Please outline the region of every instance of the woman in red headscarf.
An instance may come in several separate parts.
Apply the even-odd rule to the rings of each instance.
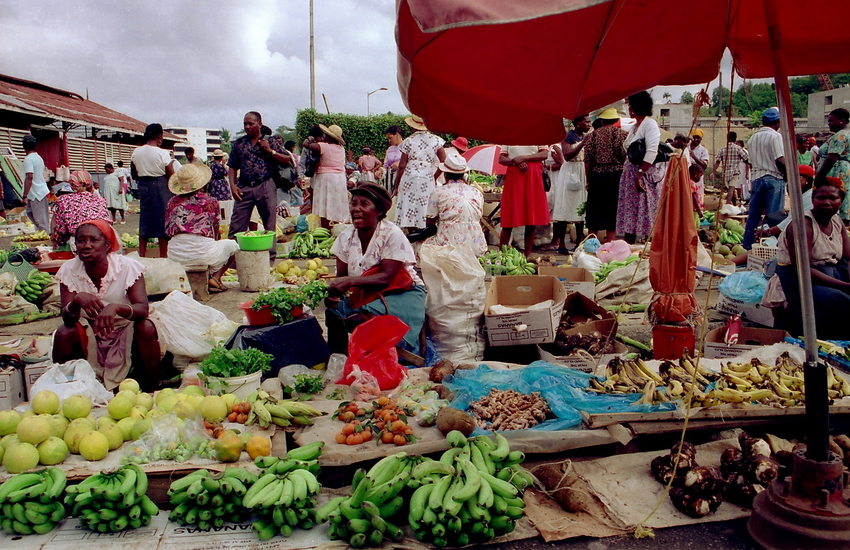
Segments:
[[[54,206],[51,228],[51,238],[56,248],[66,245],[82,221],[92,219],[100,219],[111,221],[111,217],[107,208],[106,200],[93,190],[93,182],[89,172],[81,170],[72,172],[68,182],[71,188],[72,193],[64,193],[59,196]]]
[[[149,307],[143,274],[145,267],[137,260],[116,253],[120,248],[118,237],[110,224],[104,220],[83,220],[76,229],[75,236],[77,257],[65,263],[56,275],[60,283],[63,324],[54,332],[53,349],[53,360],[59,364],[74,359],[87,359],[106,388],[111,390],[127,377],[131,367],[131,357],[137,356],[139,361],[134,375],[146,392],[157,387],[161,354],[156,327],[148,317]]]

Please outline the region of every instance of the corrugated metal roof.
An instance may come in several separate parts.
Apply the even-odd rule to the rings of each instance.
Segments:
[[[0,74],[0,110],[13,111],[34,116],[51,118],[56,120],[109,130],[139,135],[144,134],[145,123],[84,98],[77,94],[35,82]],[[174,135],[171,139],[181,139]]]

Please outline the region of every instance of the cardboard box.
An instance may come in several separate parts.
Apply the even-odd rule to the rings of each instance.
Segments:
[[[563,309],[567,293],[560,281],[554,276],[498,276],[493,279],[488,289],[485,304],[485,326],[490,346],[500,346],[528,345],[553,342]],[[520,308],[534,305],[552,299],[552,305],[547,308],[513,313],[493,315],[489,313],[492,305]]]
[[[737,314],[750,321],[768,327],[774,327],[774,317],[771,309],[759,304],[746,303],[739,300],[732,299],[722,295],[721,296],[715,307],[716,311],[724,316],[729,316]]]
[[[0,410],[7,410],[12,408],[25,401],[23,380],[21,370],[13,367],[0,370]]]
[[[591,333],[595,331],[599,332],[604,336],[611,336],[611,344],[609,353],[602,354],[592,359],[586,354],[565,356],[557,355],[558,351],[554,344],[545,344],[537,346],[540,359],[550,363],[576,369],[588,373],[593,373],[598,364],[604,365],[612,358],[628,351],[627,347],[619,341],[614,340],[617,331],[618,323],[616,319],[612,318],[582,324],[565,331],[566,335]]]
[[[27,364],[23,372],[27,400],[31,398],[31,388],[39,377],[53,364],[49,359],[38,363]]]
[[[542,276],[553,276],[558,278],[562,283],[567,292],[577,292],[592,300],[595,300],[595,282],[594,275],[588,270],[581,268],[561,266],[540,266],[537,273]]]
[[[786,331],[775,329],[767,329],[751,327],[741,327],[738,344],[730,345],[724,344],[725,326],[710,331],[706,334],[703,353],[704,358],[725,358],[734,357],[756,348],[782,342],[789,335]]]
[[[564,306],[561,318],[561,323],[567,321],[569,327],[600,320],[607,319],[615,319],[614,313],[605,309],[593,300],[578,292],[570,292],[564,301]]]
[[[709,281],[711,281],[711,288],[716,290],[723,279],[723,277],[718,275],[713,275],[709,273],[702,273],[694,290],[707,290],[709,287]],[[714,271],[726,274],[731,274],[736,272],[736,265],[730,261],[726,260],[714,263]]]

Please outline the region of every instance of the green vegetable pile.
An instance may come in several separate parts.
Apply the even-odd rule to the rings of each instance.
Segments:
[[[587,203],[588,202],[584,201],[577,206],[576,211],[577,215],[582,216],[585,214],[586,210]]]
[[[735,220],[727,220],[723,226],[719,229],[718,234],[719,240],[722,244],[733,245],[742,243],[743,240],[744,228],[741,223]]]
[[[598,284],[605,280],[611,272],[618,268],[630,265],[639,259],[638,255],[632,255],[623,260],[614,261],[603,264],[599,271],[595,273],[595,283]]]
[[[259,310],[264,306],[271,307],[271,312],[280,323],[285,323],[294,320],[292,309],[307,306],[314,309],[328,294],[327,285],[322,281],[317,280],[296,288],[286,287],[277,288],[260,294],[251,306],[253,310]]]
[[[267,372],[271,367],[273,356],[262,352],[256,348],[236,349],[226,349],[221,344],[212,349],[209,355],[199,364],[201,373],[207,377],[225,378],[243,376],[256,372]]]
[[[319,257],[326,258],[331,256],[330,252],[334,239],[329,230],[324,228],[318,228],[305,232],[296,234],[292,240],[293,246],[289,256],[291,258],[314,258]]]
[[[490,251],[478,259],[484,270],[487,275],[533,275],[536,271],[536,265],[528,261],[522,253],[515,248],[505,245],[499,250]]]
[[[468,173],[467,179],[470,183],[474,183],[492,185],[496,180],[496,176],[492,175],[488,175],[473,171]]]
[[[310,394],[310,395],[318,393],[324,388],[324,378],[322,374],[299,374],[294,376],[294,384],[293,389],[299,394]]]

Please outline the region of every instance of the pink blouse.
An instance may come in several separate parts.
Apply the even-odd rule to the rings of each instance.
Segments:
[[[317,174],[328,173],[344,173],[345,161],[345,151],[343,147],[337,144],[318,142],[321,152],[318,166],[316,172]]]

